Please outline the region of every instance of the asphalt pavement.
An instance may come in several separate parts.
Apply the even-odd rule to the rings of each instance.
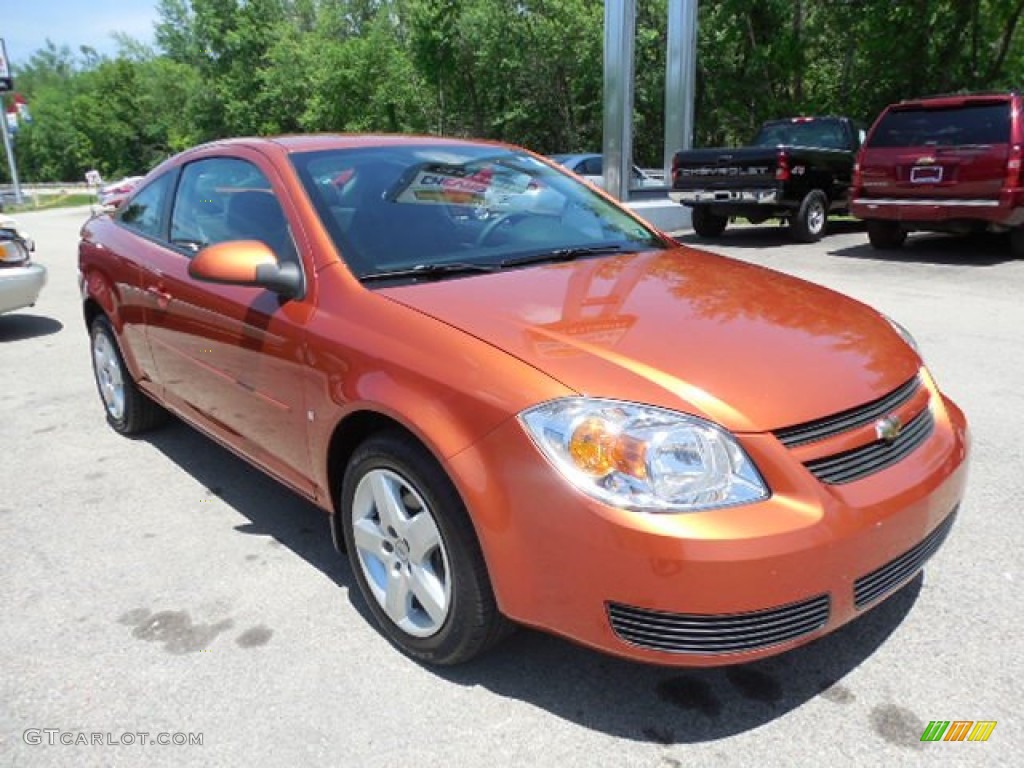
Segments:
[[[921,576],[872,612],[825,639],[771,660],[719,670],[666,669],[623,662],[537,632],[522,630],[477,663],[451,670],[427,669],[398,654],[371,628],[347,563],[333,551],[324,514],[178,421],[141,439],[123,439],[106,426],[92,377],[77,288],[76,241],[88,209],[65,209],[17,216],[37,242],[37,259],[49,269],[49,282],[35,308],[0,317],[0,547],[0,766],[518,766],[620,767],[866,765],[1020,766],[1024,693],[1022,568],[1024,465],[1024,262],[1009,259],[1006,239],[916,236],[896,255],[874,252],[857,224],[844,223],[818,245],[797,245],[777,226],[734,228],[710,245],[682,232],[682,241],[822,283],[876,306],[913,331],[938,382],[966,411],[974,433],[970,487],[952,535]],[[921,742],[922,732],[931,720],[997,721],[988,742]]]

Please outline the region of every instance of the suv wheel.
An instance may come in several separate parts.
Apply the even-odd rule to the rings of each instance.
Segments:
[[[1011,230],[1010,235],[1011,254],[1016,258],[1024,258],[1024,224]]]
[[[828,199],[822,190],[811,190],[803,199],[796,214],[790,219],[790,230],[794,239],[800,242],[809,243],[819,241],[824,234],[827,225],[828,211]]]
[[[726,228],[728,221],[727,217],[715,213],[707,206],[694,206],[692,209],[692,224],[695,231],[698,236],[708,238],[715,238],[720,236]]]
[[[400,650],[417,660],[446,666],[468,661],[501,639],[512,625],[499,613],[476,535],[461,498],[441,466],[421,445],[398,433],[385,433],[369,438],[355,452],[345,472],[340,495],[340,520],[348,556],[360,591],[383,634]]]
[[[907,235],[906,231],[896,222],[885,220],[868,220],[867,225],[867,232],[870,243],[876,249],[883,250],[898,249],[903,245]]]

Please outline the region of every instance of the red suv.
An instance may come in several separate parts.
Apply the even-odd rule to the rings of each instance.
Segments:
[[[1024,180],[1021,168],[1024,139],[1024,106],[1020,92],[1010,92],[946,96],[900,102],[885,109],[872,128],[855,165],[851,210],[852,214],[867,221],[868,238],[874,247],[884,249],[901,247],[909,231],[922,230],[963,234],[977,231],[1010,232],[1013,255],[1024,258]]]

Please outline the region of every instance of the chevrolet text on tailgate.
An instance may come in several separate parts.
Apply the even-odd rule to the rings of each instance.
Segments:
[[[825,232],[829,212],[845,212],[855,153],[860,144],[862,133],[847,117],[797,117],[766,122],[747,148],[686,150],[676,152],[673,160],[671,199],[691,207],[694,230],[702,237],[717,237],[724,231],[730,217],[741,217],[757,224],[772,218],[787,219],[794,239],[803,242],[818,241]]]
[[[1024,258],[1024,181],[1021,168],[1024,139],[1024,105],[1019,92],[932,97],[890,105],[877,119],[859,155],[851,199],[851,213],[865,220],[871,245],[880,249],[899,248],[909,232],[921,230],[963,234],[982,231],[1009,233],[1012,254]]]

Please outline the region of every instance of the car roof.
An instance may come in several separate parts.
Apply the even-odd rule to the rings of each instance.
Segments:
[[[242,137],[219,140],[202,145],[200,147],[223,146],[246,146],[256,148],[274,148],[290,153],[336,149],[396,146],[429,145],[450,146],[455,145],[476,146],[489,145],[506,147],[511,145],[485,140],[468,140],[448,137],[388,134],[303,134],[260,137]]]

